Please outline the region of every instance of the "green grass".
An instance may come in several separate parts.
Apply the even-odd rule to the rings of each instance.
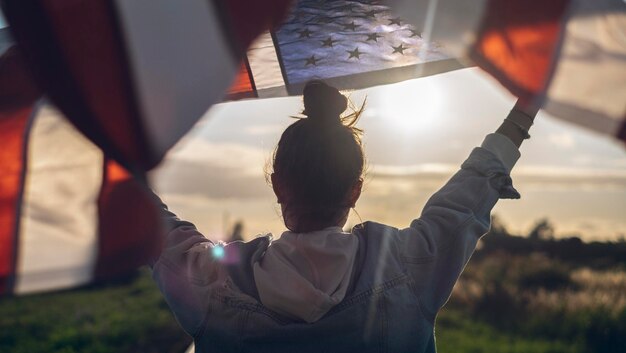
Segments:
[[[120,282],[63,292],[0,299],[0,352],[22,353],[45,352],[65,353],[80,352],[104,353],[109,352],[184,352],[191,340],[178,325],[151,278],[148,270],[143,270],[136,276]],[[438,353],[476,353],[480,352],[509,353],[535,352],[544,353],[620,352],[626,328],[626,311],[616,312],[581,308],[573,312],[562,313],[555,309],[536,312],[525,307],[507,314],[506,306],[498,306],[495,299],[488,300],[489,304],[478,312],[470,305],[485,295],[467,301],[468,295],[458,297],[462,292],[456,291],[449,304],[440,314],[436,326]],[[464,277],[475,281],[478,274],[484,276],[487,271],[476,262]],[[492,311],[499,320],[489,320],[486,311]],[[612,287],[603,290],[609,294],[616,290]],[[613,275],[611,283],[621,279]],[[596,272],[594,278],[603,279]],[[483,283],[480,288],[487,288],[488,284]],[[597,290],[599,283],[592,286]]]
[[[146,270],[123,283],[119,283],[64,292],[11,298],[3,298],[0,302],[0,352],[24,353],[43,352],[65,353],[84,352],[102,353],[109,352],[183,352],[192,340],[181,330]]]
[[[575,353],[584,352],[584,344],[580,343],[554,340],[549,340],[533,337],[527,337],[509,332],[503,332],[492,326],[480,321],[472,320],[471,316],[458,310],[445,308],[439,314],[436,326],[436,338],[438,353],[454,353],[458,352],[473,353],[526,353],[530,352],[537,353]]]

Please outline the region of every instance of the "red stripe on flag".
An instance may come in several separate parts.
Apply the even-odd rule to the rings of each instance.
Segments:
[[[487,6],[484,19],[471,55],[472,59],[481,67],[498,79],[504,86],[521,99],[522,103],[528,104],[539,95],[543,94],[552,76],[554,57],[558,52],[565,14],[570,0],[554,0],[550,1],[536,0],[524,0],[504,1],[490,0]]]
[[[18,51],[14,48],[9,48],[0,59],[0,204],[0,294],[8,294],[11,290],[15,269],[17,242],[17,236],[19,225],[21,199],[24,185],[26,153],[26,139],[29,119],[35,108],[34,104],[41,93],[35,84]]]
[[[68,0],[64,1],[46,0],[44,5],[54,32],[58,40],[58,45],[62,52],[73,77],[84,95],[83,97],[91,108],[95,122],[104,129],[105,133],[128,159],[146,167],[153,165],[148,150],[139,127],[139,121],[123,45],[120,38],[118,26],[111,1],[99,0],[84,1],[80,0]]]
[[[250,68],[250,67],[246,58],[242,63],[238,74],[235,81],[228,91],[226,99],[234,100],[238,99],[249,98],[253,98],[257,97],[256,90]]]
[[[125,274],[143,265],[148,264],[161,250],[161,219],[151,196],[143,186],[129,175],[127,171],[115,162],[109,160],[105,162],[103,186],[98,200],[99,212],[99,246],[95,274],[95,280],[106,279]]]
[[[79,0],[55,1],[22,0],[7,2],[3,9],[10,23],[17,42],[24,51],[37,79],[48,95],[78,129],[110,155],[126,164],[148,169],[157,163],[156,158],[151,155],[143,134],[124,50],[112,2],[104,0],[83,1]]]
[[[25,134],[30,116],[34,109],[33,105],[9,111],[0,111],[0,162],[0,210],[0,294],[8,294],[12,289],[11,284],[15,271],[17,233],[19,225],[20,207],[23,188],[25,161]]]

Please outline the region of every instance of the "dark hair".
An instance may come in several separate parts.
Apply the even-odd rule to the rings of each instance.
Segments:
[[[273,161],[273,172],[288,195],[287,200],[281,201],[287,212],[298,220],[298,224],[306,223],[324,226],[331,226],[345,215],[346,208],[350,208],[350,199],[354,186],[361,180],[365,162],[361,140],[362,130],[354,126],[363,110],[365,103],[357,110],[350,104],[352,113],[342,116],[343,112],[348,108],[350,101],[335,88],[321,81],[308,81],[303,90],[304,109],[302,113],[305,117],[291,124],[283,133],[274,152]]]

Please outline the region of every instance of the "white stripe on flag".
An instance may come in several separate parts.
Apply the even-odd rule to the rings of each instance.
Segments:
[[[281,96],[286,96],[287,92],[274,44],[271,36],[269,32],[265,32],[253,42],[247,53],[252,74],[259,98],[263,98]]]
[[[91,280],[96,259],[98,242],[97,235],[98,217],[97,200],[102,182],[102,172],[103,158],[101,151],[90,142],[62,117],[61,113],[49,106],[43,106],[37,114],[29,138],[27,176],[22,206],[20,235],[19,235],[16,294],[46,290],[67,288],[87,283]]]
[[[544,109],[555,116],[601,132],[615,136],[620,128],[626,113],[626,26],[626,16],[625,5],[613,0],[579,0],[574,3],[572,16],[566,26],[564,44],[557,65],[554,78],[549,88]]]
[[[160,154],[175,143],[211,105],[222,100],[238,71],[239,63],[235,61],[226,35],[221,27],[217,12],[208,0],[178,0],[174,2],[170,0],[115,0],[124,34],[139,105],[143,119],[144,129],[153,149]]]

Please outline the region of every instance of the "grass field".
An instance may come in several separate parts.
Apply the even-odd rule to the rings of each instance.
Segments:
[[[439,315],[436,328],[438,351],[444,353],[513,352],[559,353],[622,352],[626,344],[626,271],[618,269],[596,270],[572,266],[539,255],[517,256],[497,254],[479,259],[472,260],[455,289],[449,303]],[[65,353],[80,352],[184,352],[191,340],[179,327],[150,277],[149,270],[142,270],[136,275],[120,282],[50,294],[0,299],[0,352],[22,353],[45,352]]]
[[[62,353],[85,352],[99,353],[112,352],[183,352],[192,340],[179,327],[151,278],[147,269],[137,275],[122,282],[58,293],[11,298],[0,300],[0,352],[22,353],[49,352]]]
[[[556,339],[549,339],[502,331],[482,321],[474,319],[461,310],[449,308],[444,308],[438,317],[436,329],[436,338],[438,353],[453,353],[457,352],[474,353],[492,352],[505,353],[571,353],[586,352],[584,345],[580,342]]]

